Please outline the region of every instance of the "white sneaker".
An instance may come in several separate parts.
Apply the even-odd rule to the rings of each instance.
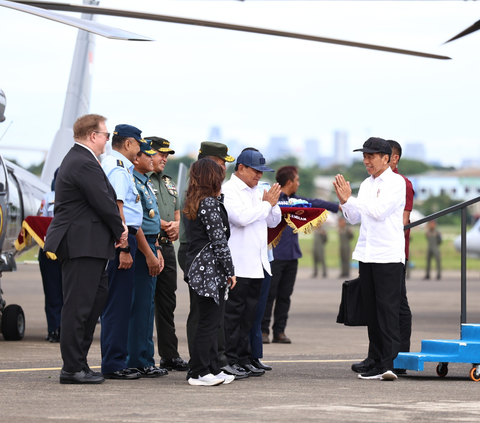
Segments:
[[[396,374],[393,371],[389,370],[387,371],[381,375],[381,379],[384,380],[394,380],[398,378]]]
[[[235,378],[235,376],[226,374],[223,371],[218,374],[214,376],[217,378],[219,378],[224,380],[224,384],[228,384],[232,382]]]
[[[188,381],[190,385],[199,386],[213,386],[218,385],[224,383],[224,379],[215,377],[215,376],[211,373],[201,377],[200,376],[196,379],[192,378],[189,378]]]

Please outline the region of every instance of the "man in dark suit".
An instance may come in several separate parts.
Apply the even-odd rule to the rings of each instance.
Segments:
[[[60,343],[63,365],[60,375],[60,384],[101,383],[105,380],[102,375],[91,371],[87,363],[87,357],[97,321],[107,298],[108,288],[107,261],[115,257],[115,248],[127,240],[128,231],[120,216],[116,202],[115,192],[96,157],[104,152],[109,136],[103,116],[91,114],[78,118],[73,127],[75,144],[65,157],[60,167],[56,181],[56,192],[55,215],[47,232],[44,250],[56,254],[62,265],[64,304],[62,311]]]

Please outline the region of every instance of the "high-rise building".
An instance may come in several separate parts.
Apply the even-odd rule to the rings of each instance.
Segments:
[[[291,156],[293,153],[290,148],[288,144],[288,138],[283,136],[274,136],[270,138],[265,157],[266,157],[268,161],[272,161],[281,158]]]
[[[215,142],[222,142],[221,131],[220,127],[216,126],[215,126],[211,128],[210,134],[208,138],[208,141]]]
[[[334,132],[334,152],[333,163],[336,164],[343,165],[347,166],[351,164],[351,157],[348,151],[348,135],[346,131],[338,130]]]
[[[316,139],[307,139],[305,142],[305,147],[302,155],[304,163],[311,166],[312,165],[318,165],[320,156],[319,141]]]

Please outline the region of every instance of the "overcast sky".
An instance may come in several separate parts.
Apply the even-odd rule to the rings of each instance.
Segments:
[[[451,56],[453,60],[442,61],[276,37],[166,23],[150,22],[100,16],[97,21],[154,38],[155,42],[123,42],[97,37],[92,93],[91,111],[107,116],[110,132],[117,123],[129,123],[139,127],[145,135],[157,135],[170,139],[173,148],[183,153],[207,138],[212,126],[220,126],[224,141],[236,140],[243,144],[265,148],[271,136],[285,136],[300,154],[307,138],[318,138],[321,154],[327,156],[333,153],[333,132],[340,129],[349,133],[349,149],[359,148],[370,135],[397,140],[401,143],[424,142],[427,155],[421,159],[459,166],[463,158],[480,158],[479,111],[480,83],[480,31],[447,45],[442,43],[480,19],[480,2],[343,2],[207,1],[101,0],[101,6],[228,22],[390,46]],[[77,30],[60,24],[0,7],[0,86],[7,95],[7,119],[0,127],[0,137],[13,119],[12,124],[0,144],[21,147],[19,151],[2,151],[6,157],[15,157],[25,165],[43,160],[41,155],[30,153],[31,148],[48,149],[59,126]]]

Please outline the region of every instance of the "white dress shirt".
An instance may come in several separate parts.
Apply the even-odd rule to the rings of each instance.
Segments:
[[[275,227],[281,222],[281,211],[278,205],[272,207],[270,203],[259,198],[256,187],[251,188],[233,174],[230,180],[223,185],[222,190],[225,196],[224,203],[228,213],[231,235],[228,243],[231,251],[236,276],[247,278],[264,278],[263,268],[271,275],[271,270],[267,252],[267,227]]]
[[[376,177],[371,176],[362,182],[357,198],[351,197],[342,206],[343,213],[347,221],[352,224],[361,223],[359,237],[352,258],[365,263],[405,263],[405,244],[403,218],[406,195],[406,185],[403,177],[395,173],[388,167],[380,176]]]

